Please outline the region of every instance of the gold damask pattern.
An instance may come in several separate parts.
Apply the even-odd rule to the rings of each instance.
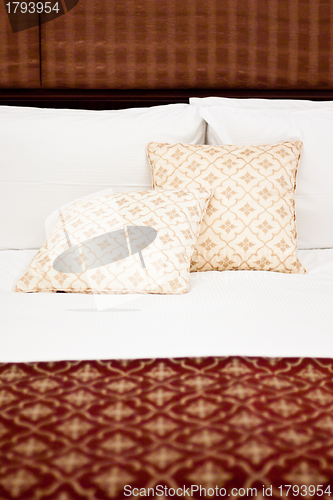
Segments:
[[[113,194],[99,193],[89,199],[79,200],[65,207],[45,244],[39,251],[16,286],[16,292],[34,292],[57,291],[91,293],[150,293],[173,294],[188,292],[190,262],[199,232],[202,218],[212,194],[210,190],[205,189],[193,190],[186,189],[169,191],[164,193],[149,191]],[[158,234],[153,242],[142,246],[142,239],[138,242],[142,247],[141,254],[128,251],[132,229],[138,227],[153,228]],[[61,255],[71,247],[78,249],[69,263]],[[54,263],[59,261],[63,270],[69,268],[84,271],[63,272],[54,267]],[[96,237],[100,237],[93,250],[87,242]],[[111,251],[114,255],[112,263],[105,265],[105,259],[109,258]],[[89,267],[85,264],[89,260]]]
[[[252,146],[214,146],[149,143],[148,148],[148,156],[152,169],[153,187],[159,190],[182,188],[207,188],[214,189],[214,193],[203,220],[200,233],[192,260],[191,271],[258,270],[292,273],[305,273],[306,271],[296,257],[297,240],[294,197],[296,186],[296,176],[302,145],[300,141],[290,141],[274,145]]]
[[[0,364],[0,500],[93,500],[124,499],[124,485],[149,488],[160,484],[173,488],[195,485],[206,487],[243,488],[257,487],[257,498],[261,499],[262,486],[272,487],[273,499],[281,498],[278,487],[285,484],[299,485],[333,485],[333,363],[331,359],[251,358],[227,357],[113,361],[101,361]]]

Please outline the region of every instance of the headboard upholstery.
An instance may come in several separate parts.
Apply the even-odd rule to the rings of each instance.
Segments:
[[[17,33],[13,33],[8,19],[6,13],[4,2],[0,0],[0,87],[5,88],[36,88],[40,87],[40,68],[39,45],[39,35],[38,28],[28,30]]]
[[[333,0],[111,0],[80,0],[77,6],[61,17],[38,27],[16,34],[11,33],[3,2],[0,3],[0,88],[88,89],[316,89],[333,90]]]

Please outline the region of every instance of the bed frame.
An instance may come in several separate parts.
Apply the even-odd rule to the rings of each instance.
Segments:
[[[304,99],[318,101],[333,100],[333,90],[251,90],[209,89],[149,90],[84,90],[76,89],[56,90],[26,89],[0,89],[0,105],[41,107],[102,110],[103,109],[118,109],[134,107],[143,107],[176,103],[188,103],[190,97],[201,97],[214,96],[234,98],[258,98],[281,99]]]

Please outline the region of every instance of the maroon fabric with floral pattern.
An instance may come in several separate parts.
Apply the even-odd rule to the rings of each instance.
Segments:
[[[159,485],[175,488],[199,485],[205,488],[225,488],[228,495],[232,488],[258,488],[256,498],[262,498],[262,487],[272,487],[272,498],[281,498],[279,485],[322,485],[326,488],[333,480],[333,360],[248,358],[226,357],[227,358],[177,359],[0,364],[0,499],[34,500],[115,499],[132,498],[124,495],[124,487],[155,488]],[[191,498],[203,498],[198,493]],[[149,498],[168,498],[155,495]],[[330,498],[327,492],[321,498]]]

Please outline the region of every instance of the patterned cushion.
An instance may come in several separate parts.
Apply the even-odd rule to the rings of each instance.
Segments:
[[[300,141],[291,141],[275,145],[251,146],[213,146],[149,143],[148,148],[148,155],[152,169],[153,187],[159,190],[182,188],[209,188],[215,190],[202,224],[200,234],[192,260],[191,271],[230,270],[261,270],[291,273],[305,273],[306,271],[296,257],[297,240],[294,197],[296,185],[296,176],[302,145]]]
[[[55,291],[90,293],[128,293],[132,292],[174,294],[184,293],[188,291],[190,262],[199,232],[203,214],[212,195],[209,189],[191,190],[186,189],[162,192],[150,191],[112,194],[98,193],[89,199],[78,200],[64,207],[56,225],[50,234],[45,244],[39,251],[16,286],[16,291],[28,292]]]

